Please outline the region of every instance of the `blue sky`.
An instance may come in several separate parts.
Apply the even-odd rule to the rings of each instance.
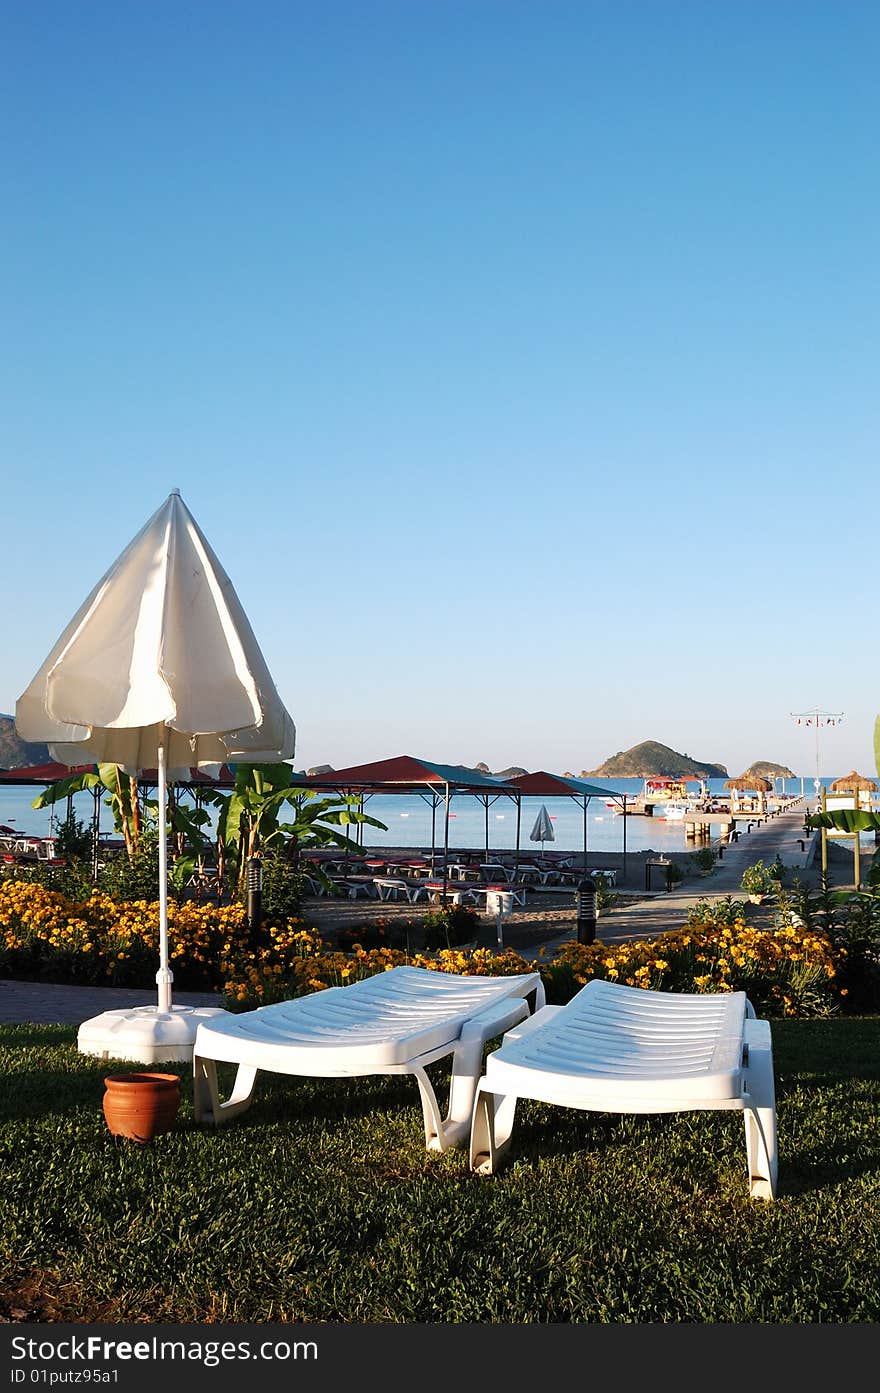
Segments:
[[[872,727],[880,702],[875,634],[880,204],[876,152],[880,10],[874,3],[475,0],[166,3],[14,4],[0,4],[3,127],[2,394],[5,606],[0,711],[13,705],[84,595],[173,487],[178,487],[236,586],[299,733],[297,765],[344,764],[406,752],[451,762],[582,770],[645,738],[739,769],[758,758],[813,774],[814,745],[788,714],[816,706],[846,714],[822,739],[822,773],[873,772]]]

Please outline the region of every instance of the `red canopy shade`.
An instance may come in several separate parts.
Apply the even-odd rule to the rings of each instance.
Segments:
[[[43,764],[7,770],[0,770],[0,781],[11,784],[50,784],[80,773],[88,773],[94,769],[93,763],[71,767],[57,762],[48,762]]]
[[[560,796],[576,796],[612,798],[622,798],[623,795],[588,783],[582,780],[550,773],[546,771],[537,771],[504,780],[508,785],[519,790],[522,795],[543,797]]]
[[[78,774],[89,773],[95,770],[95,764],[69,766],[56,762],[50,762],[39,765],[0,771],[0,782],[8,784],[33,784],[48,785]],[[225,764],[216,778],[206,774],[203,770],[189,769],[190,779],[174,781],[196,785],[217,786],[233,786],[235,781],[232,771]],[[146,784],[156,784],[158,775],[156,770],[143,770],[137,781]]]
[[[430,784],[489,792],[511,791],[511,781],[492,778],[460,766],[452,766],[403,755],[308,777],[305,782],[312,786],[383,791],[402,791]]]

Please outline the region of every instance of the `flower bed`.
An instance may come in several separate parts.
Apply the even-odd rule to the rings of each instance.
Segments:
[[[551,1002],[565,1002],[591,978],[598,977],[635,987],[682,992],[745,990],[759,1015],[820,1016],[833,1014],[846,1006],[846,992],[838,977],[847,955],[822,932],[789,924],[768,932],[747,926],[739,916],[726,923],[693,924],[654,940],[614,945],[568,943],[548,959],[527,960],[514,951],[443,949],[435,953],[409,954],[364,932],[346,951],[329,947],[299,919],[264,924],[256,934],[250,933],[242,908],[169,904],[169,955],[177,989],[222,990],[230,1008],[245,1008],[344,983],[408,962],[442,971],[481,975],[506,975],[540,969]],[[97,891],[84,901],[72,900],[34,883],[0,882],[0,975],[89,984],[145,987],[153,983],[158,955],[158,903],[143,901],[118,902]]]
[[[689,926],[659,938],[609,946],[564,944],[546,969],[548,998],[563,1002],[591,978],[598,977],[630,986],[687,993],[705,993],[736,990],[745,991],[759,1016],[828,1016],[845,1006],[845,994],[838,984],[838,971],[844,957],[824,934],[789,925],[771,931],[752,928],[739,919],[732,923]]]
[[[73,900],[37,884],[9,880],[0,882],[0,970],[7,975],[81,984],[142,987],[153,982],[158,958],[159,901],[117,901],[97,890],[84,900]],[[264,980],[267,984],[287,973],[293,960],[312,947],[313,939],[299,919],[264,925],[257,934],[251,934],[241,906],[201,906],[168,902],[169,960],[178,989],[227,991],[236,982]]]

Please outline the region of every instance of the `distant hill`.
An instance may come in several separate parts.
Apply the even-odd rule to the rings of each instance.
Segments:
[[[755,761],[744,773],[757,775],[769,778],[794,778],[798,777],[786,766],[767,761]]]
[[[512,766],[506,769],[492,772],[487,763],[481,761],[472,766],[464,765],[456,766],[471,772],[476,772],[491,777],[501,778],[514,777],[527,773],[528,771],[518,766]]]
[[[620,778],[672,777],[689,774],[705,778],[726,777],[728,772],[725,765],[699,762],[658,742],[647,740],[626,751],[613,755],[594,771],[582,771],[581,777],[598,776]]]
[[[23,741],[15,732],[14,719],[11,715],[0,714],[0,769],[16,769],[49,762],[50,758],[47,744],[42,743],[31,743]]]

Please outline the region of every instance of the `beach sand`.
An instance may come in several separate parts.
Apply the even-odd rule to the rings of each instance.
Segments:
[[[728,894],[745,901],[743,893],[730,886],[721,887],[719,873],[702,877],[688,855],[673,858],[689,873],[670,896],[663,890],[644,892],[644,862],[656,852],[627,852],[627,875],[622,879],[622,853],[588,857],[588,863],[619,869],[613,907],[599,913],[598,939],[608,942],[671,931],[684,925],[689,905],[700,899],[722,898]],[[525,953],[577,936],[574,888],[551,891],[530,891],[525,906],[515,908],[503,923],[503,945]],[[383,920],[387,924],[421,921],[428,909],[425,904],[310,898],[303,905],[306,921],[330,944],[341,928],[349,929]],[[828,881],[835,889],[853,885],[853,854],[845,846],[828,842]],[[760,927],[772,927],[776,901],[772,898],[759,905],[746,904],[746,920]],[[821,868],[818,851],[810,867],[796,872],[798,880],[815,894],[821,887]],[[874,848],[862,850],[862,883],[868,877]],[[480,914],[481,923],[490,931],[494,920]],[[790,872],[783,883],[786,889],[794,883]]]

